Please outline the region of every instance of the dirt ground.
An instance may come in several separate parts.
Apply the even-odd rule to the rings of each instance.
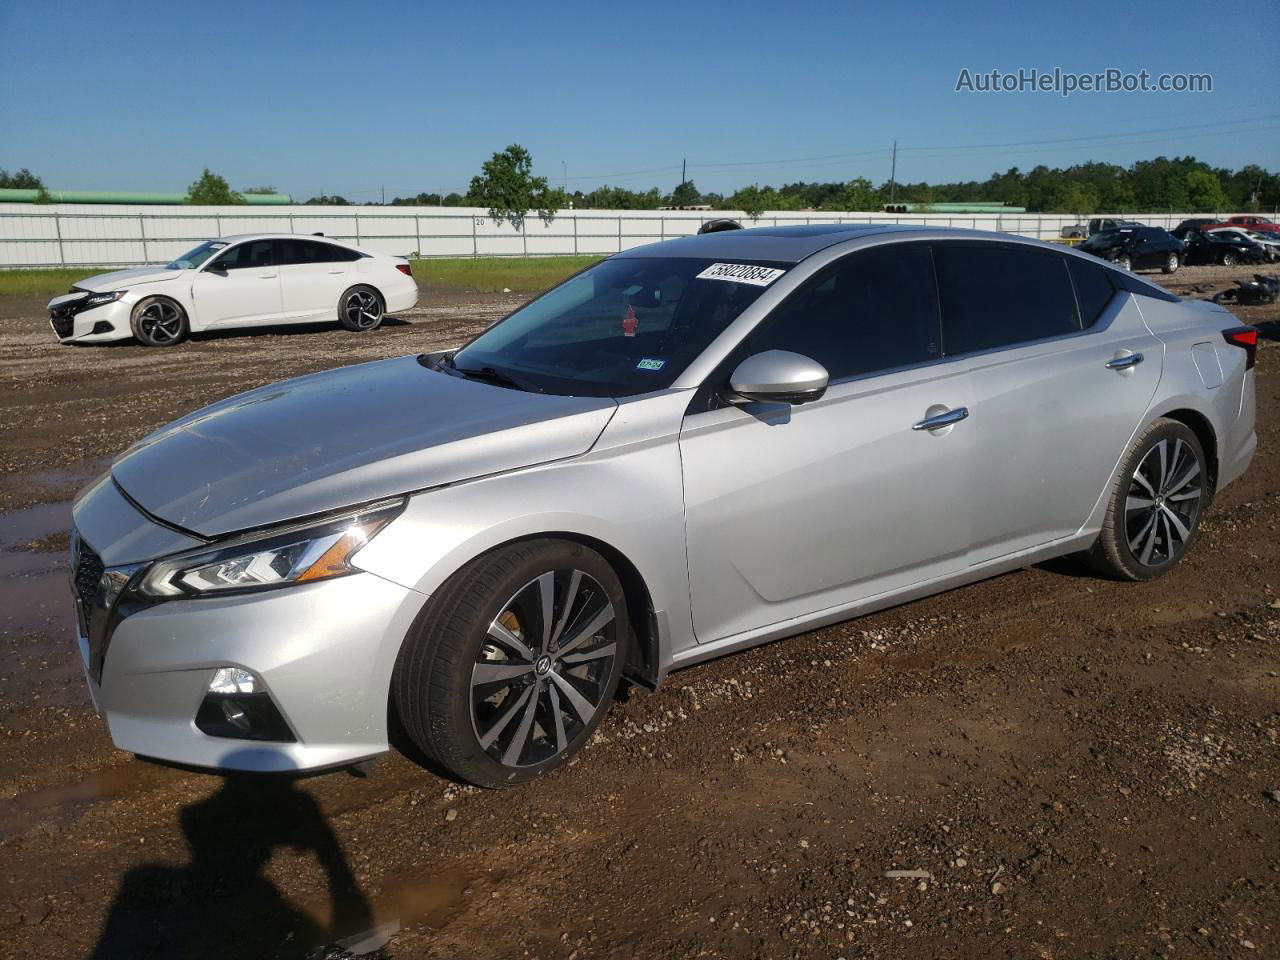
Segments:
[[[658,693],[629,692],[574,763],[517,791],[486,792],[447,783],[394,753],[362,775],[345,772],[298,780],[228,779],[147,764],[115,750],[87,701],[71,631],[64,562],[69,495],[130,441],[187,410],[248,387],[311,370],[449,345],[510,309],[512,299],[428,289],[420,307],[370,336],[316,328],[208,337],[172,350],[58,347],[35,299],[0,302],[0,561],[0,958],[340,957],[334,941],[396,958],[972,957],[977,958],[1280,957],[1280,508],[1280,308],[1239,309],[1265,332],[1257,370],[1259,449],[1251,470],[1215,502],[1195,549],[1169,576],[1144,586],[1101,581],[1067,561],[1039,566],[677,673]],[[1187,267],[1168,286],[1206,293],[1249,271]]]

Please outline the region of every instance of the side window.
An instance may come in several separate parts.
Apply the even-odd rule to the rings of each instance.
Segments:
[[[741,356],[773,349],[789,350],[810,357],[825,366],[832,381],[933,360],[941,356],[938,306],[929,245],[917,242],[889,244],[853,254],[824,271],[784,301],[747,338]]]
[[[947,354],[974,352],[1071,333],[1082,329],[1064,257],[1057,253],[1013,245],[986,243],[939,243],[934,246],[942,304],[943,340]]]
[[[261,240],[243,243],[231,248],[218,258],[215,266],[228,270],[269,267],[275,265],[272,240]]]
[[[1110,272],[1106,267],[1073,257],[1068,259],[1069,271],[1075,290],[1084,327],[1087,328],[1093,325],[1114,296],[1115,290],[1110,277]]]
[[[361,254],[356,251],[330,244],[316,243],[315,246],[323,248],[322,254],[323,262],[351,262],[361,259]]]

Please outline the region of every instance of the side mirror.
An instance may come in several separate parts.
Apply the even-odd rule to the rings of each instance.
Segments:
[[[216,262],[207,267],[207,272],[225,276],[227,273],[227,268],[225,264],[220,262]]]
[[[770,350],[749,357],[736,368],[730,378],[730,390],[735,397],[748,401],[799,404],[819,399],[827,388],[829,377],[827,370],[819,363],[798,353],[780,350]]]

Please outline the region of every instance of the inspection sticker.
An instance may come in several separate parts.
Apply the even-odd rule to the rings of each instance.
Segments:
[[[665,359],[653,358],[641,358],[637,363],[635,368],[638,370],[649,371],[660,371],[665,365]]]
[[[709,279],[743,283],[759,286],[768,286],[786,272],[782,269],[765,267],[748,264],[714,263],[697,275],[697,279]]]

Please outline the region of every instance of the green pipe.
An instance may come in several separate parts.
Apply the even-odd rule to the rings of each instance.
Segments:
[[[45,190],[46,198],[40,197],[40,191],[33,189],[0,188],[0,202],[34,203],[47,198],[47,202],[64,203],[153,205],[158,204],[185,204],[186,194],[107,191]],[[242,194],[246,205],[287,205],[293,202],[289,194]]]

